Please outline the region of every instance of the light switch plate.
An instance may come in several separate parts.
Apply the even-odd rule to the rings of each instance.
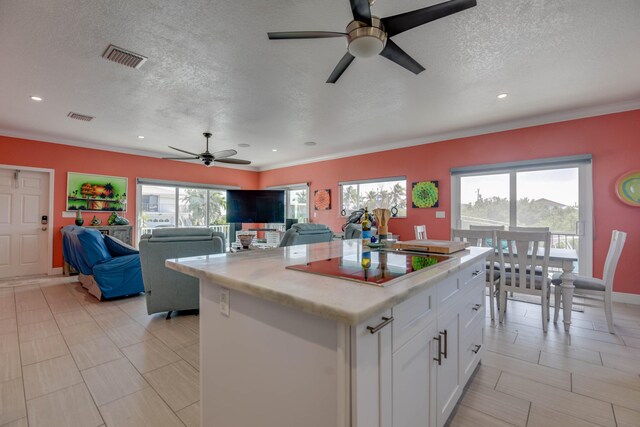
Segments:
[[[62,213],[62,217],[65,218],[72,218],[76,217],[76,213],[72,211],[63,211]]]
[[[446,217],[445,212],[446,211],[436,211],[436,218],[444,218]]]

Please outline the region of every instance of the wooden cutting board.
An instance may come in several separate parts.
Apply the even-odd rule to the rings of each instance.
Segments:
[[[468,242],[454,241],[426,240],[411,240],[409,241],[399,241],[394,244],[392,248],[396,249],[418,251],[435,253],[448,254],[463,250],[468,246]]]

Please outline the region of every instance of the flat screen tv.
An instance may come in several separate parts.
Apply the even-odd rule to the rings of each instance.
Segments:
[[[227,190],[227,223],[284,223],[285,197],[285,190]]]

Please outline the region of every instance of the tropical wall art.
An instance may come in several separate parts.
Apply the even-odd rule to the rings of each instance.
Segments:
[[[66,211],[82,210],[91,211],[101,211],[126,212],[127,186],[128,179],[125,177],[119,177],[69,172],[67,179],[67,198]]]
[[[331,189],[323,189],[321,190],[316,190],[314,193],[314,206],[315,210],[331,210]]]
[[[433,181],[412,182],[412,208],[434,208],[439,206],[439,197],[438,180]]]

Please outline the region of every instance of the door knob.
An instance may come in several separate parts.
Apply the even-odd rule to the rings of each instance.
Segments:
[[[42,231],[46,231],[47,229],[47,227],[42,227],[41,229]]]

